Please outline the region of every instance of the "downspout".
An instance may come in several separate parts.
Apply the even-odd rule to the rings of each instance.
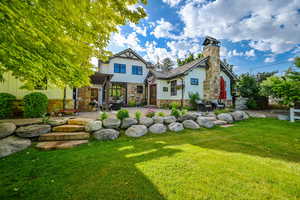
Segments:
[[[184,81],[182,77],[180,77],[180,78],[182,82],[182,91],[181,104],[181,109],[183,109],[183,105],[184,95]]]

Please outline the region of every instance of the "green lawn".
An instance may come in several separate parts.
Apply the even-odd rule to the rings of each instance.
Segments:
[[[292,123],[270,119],[250,119],[250,120],[237,123],[234,127],[224,128],[204,129],[197,131],[186,130],[180,133],[171,133],[160,135],[149,135],[138,139],[134,139],[123,136],[115,141],[109,142],[94,141],[87,145],[68,150],[53,151],[43,152],[32,148],[0,160],[0,199],[32,199],[42,200],[49,199],[53,200],[68,199],[101,199],[105,200],[116,199],[144,200],[169,199],[187,200],[192,199],[253,199],[257,200],[270,199],[300,199],[300,123]]]

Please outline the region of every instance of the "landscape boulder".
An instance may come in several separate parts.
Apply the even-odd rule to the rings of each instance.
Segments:
[[[108,129],[118,129],[120,127],[121,123],[122,122],[118,119],[114,118],[110,118],[103,120],[103,126]]]
[[[140,137],[146,134],[147,134],[148,130],[146,126],[144,125],[132,125],[132,126],[128,128],[125,132],[126,135],[130,137]]]
[[[167,131],[167,127],[165,125],[158,123],[156,124],[152,124],[154,125],[150,126],[149,130],[151,133],[158,134],[165,133]]]
[[[164,122],[164,117],[159,116],[155,116],[152,118],[154,121],[154,123],[159,123],[163,124]]]
[[[14,153],[21,151],[25,149],[31,145],[31,140],[29,139],[20,138],[15,136],[10,136],[0,140],[0,158],[3,157],[7,156]]]
[[[244,120],[249,118],[247,114],[243,111],[235,111],[231,113],[232,116],[235,121],[239,121]]]
[[[218,120],[214,121],[213,120],[214,125],[220,125],[218,126],[225,125],[228,123],[226,121]]]
[[[122,123],[121,128],[125,129],[133,125],[136,125],[138,123],[136,119],[134,118],[127,118],[123,119]]]
[[[261,113],[255,112],[247,112],[247,113],[249,117],[258,118],[266,118],[266,115]]]
[[[164,118],[164,123],[166,124],[170,124],[174,122],[176,122],[176,117],[174,116],[167,116],[165,117]]]
[[[197,115],[190,113],[186,113],[188,114],[185,114],[179,117],[178,120],[178,121],[182,122],[186,120],[193,120],[197,119]]]
[[[119,134],[119,131],[118,131],[114,129],[101,129],[101,130],[94,132],[93,135],[97,140],[113,140],[117,138],[118,138]]]
[[[195,121],[191,120],[185,120],[183,123],[184,128],[191,129],[199,129],[200,127]]]
[[[168,127],[170,131],[177,132],[184,130],[184,128],[182,124],[183,123],[176,122],[174,122],[170,124],[169,123]]]
[[[16,129],[16,135],[20,137],[26,138],[30,138],[39,136],[43,134],[45,134],[51,131],[51,126],[49,125],[29,125],[31,126],[26,126],[20,127]]]
[[[210,128],[214,127],[214,124],[212,120],[210,120],[210,117],[198,117],[197,122],[198,123],[200,127]]]
[[[154,122],[155,121],[151,118],[147,117],[142,117],[140,120],[140,125],[145,125],[147,127],[151,126]]]
[[[0,123],[0,139],[8,136],[12,134],[13,134],[16,129],[16,125],[13,123],[8,122],[6,123]]]
[[[220,114],[216,117],[220,120],[225,121],[228,123],[232,123],[233,121],[233,116],[232,118],[231,114],[227,113],[224,113]]]
[[[102,122],[100,121],[90,121],[86,124],[85,129],[85,131],[90,132],[94,132],[100,130],[102,127]]]
[[[48,124],[52,126],[52,127],[56,126],[60,126],[66,124],[67,123],[67,119],[53,119],[49,120]]]

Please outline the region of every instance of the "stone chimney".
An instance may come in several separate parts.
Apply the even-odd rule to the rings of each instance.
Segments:
[[[220,57],[220,45],[219,47],[220,42],[214,38],[207,36],[204,41],[203,44],[204,45],[203,54],[204,57],[208,57],[208,67],[206,71],[206,79],[204,82],[204,99],[209,101],[213,100],[217,100],[219,98],[220,90],[220,71],[221,73],[220,64],[221,64]]]

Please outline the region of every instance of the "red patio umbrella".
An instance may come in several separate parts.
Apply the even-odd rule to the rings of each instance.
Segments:
[[[221,77],[220,80],[220,92],[219,99],[226,99],[227,96],[226,91],[226,85],[225,81],[223,77]]]

